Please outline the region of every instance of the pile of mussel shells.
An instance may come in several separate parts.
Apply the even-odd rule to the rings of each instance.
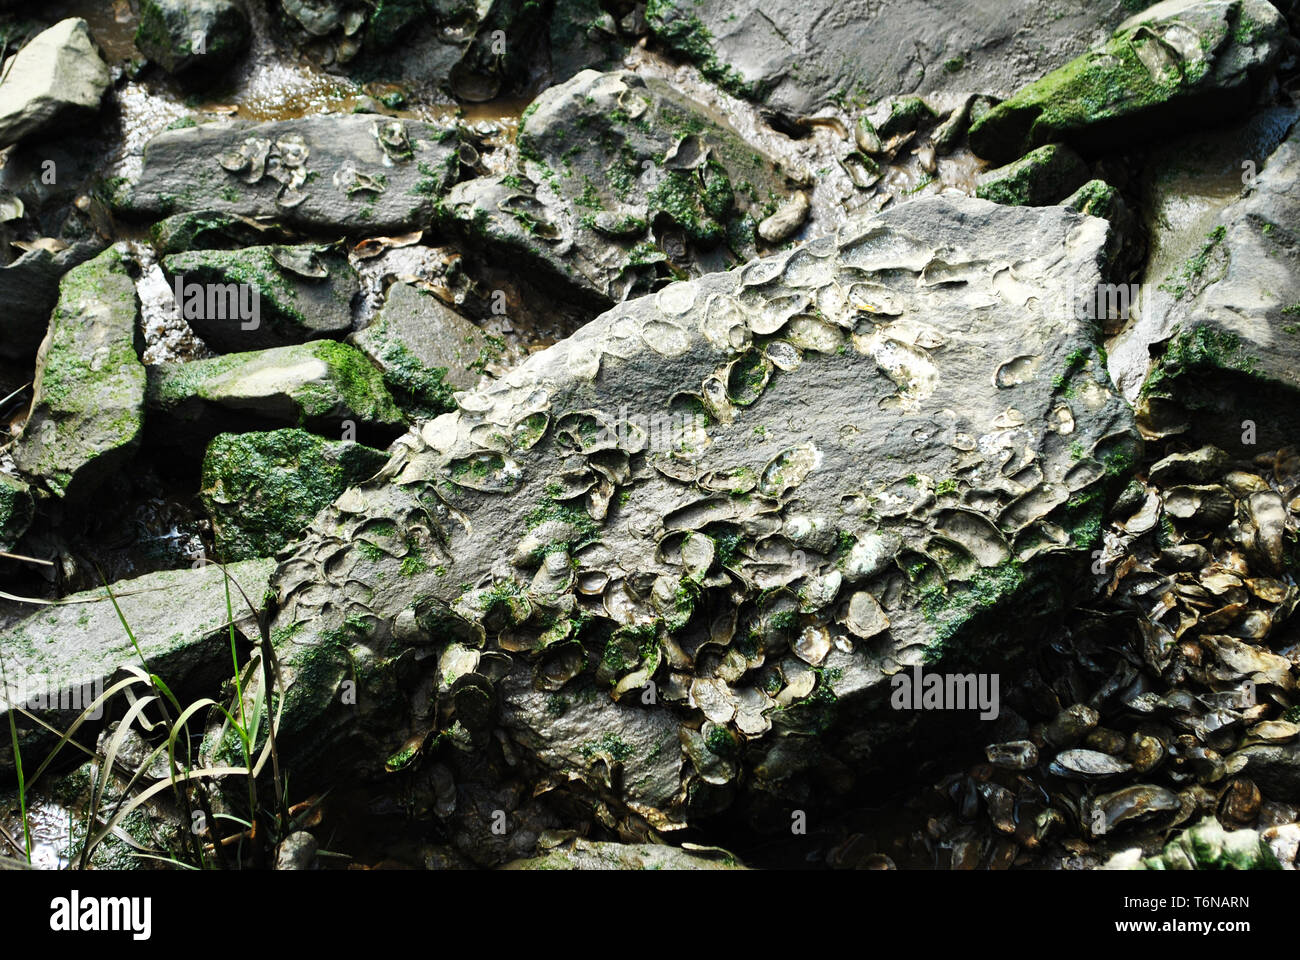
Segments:
[[[1285,869],[1296,869],[1300,837],[1300,642],[1288,621],[1298,600],[1296,535],[1300,501],[1300,454],[1289,448],[1237,462],[1217,448],[1173,451],[1154,462],[1119,496],[1093,562],[1097,594],[1074,610],[1058,634],[1040,645],[1028,670],[1001,678],[1004,702],[996,741],[985,746],[983,762],[945,777],[910,805],[923,811],[909,837],[897,839],[887,864],[943,868],[1097,868],[1118,852],[1138,847],[1147,855],[1158,853],[1171,836],[1210,815],[1228,829],[1255,828]],[[842,860],[844,843],[830,855]]]

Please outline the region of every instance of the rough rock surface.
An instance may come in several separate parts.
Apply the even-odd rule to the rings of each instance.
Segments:
[[[21,538],[30,524],[34,511],[34,502],[27,485],[7,475],[0,473],[0,550],[11,550]]]
[[[706,848],[685,849],[661,844],[626,844],[588,841],[580,837],[574,837],[554,845],[537,857],[512,862],[501,867],[507,870],[685,870],[693,869],[720,870],[743,869],[734,858],[724,851]]]
[[[361,353],[350,345],[329,341],[317,341],[305,344],[229,355],[187,363],[163,364],[149,369],[148,403],[151,431],[161,443],[174,444],[253,426],[305,426],[314,431],[341,437],[349,421],[356,430],[390,436],[400,431],[405,421],[375,370]]]
[[[212,524],[218,560],[226,563],[273,555],[300,534],[320,510],[337,498],[347,487],[371,477],[387,460],[387,454],[355,443],[329,441],[296,428],[262,433],[221,434],[208,445],[204,458],[200,496]]]
[[[1074,150],[1059,144],[1049,144],[1031,152],[1013,163],[987,172],[981,176],[976,193],[981,198],[1000,203],[1038,206],[1061,202],[1089,179],[1087,166]]]
[[[1281,53],[1286,26],[1276,9],[1265,0],[1167,0],[1125,20],[1106,43],[1031,84],[975,120],[969,132],[970,144],[977,155],[1004,164],[1043,144],[1065,140],[1087,156],[1155,139],[1208,116],[1227,118],[1247,106]]]
[[[603,74],[587,70],[543,93],[525,113],[518,136],[523,174],[460,183],[450,193],[445,205],[469,243],[525,254],[562,282],[606,305],[650,288],[660,263],[688,276],[726,268],[755,255],[756,225],[789,195],[791,183],[773,160],[663,82],[624,71]]]
[[[116,249],[111,249],[68,273],[60,285],[60,299],[38,353],[33,407],[13,456],[19,468],[57,496],[81,504],[107,478],[127,463],[140,442],[143,423],[146,374],[139,357],[138,302],[136,291]]]
[[[1011,89],[1033,80],[1077,55],[1094,39],[1102,39],[1124,16],[1125,6],[1118,4],[1013,0],[992,3],[970,0],[817,0],[796,3],[782,0],[744,11],[728,0],[653,0],[647,5],[646,20],[660,41],[701,66],[705,74],[736,91],[747,91],[782,113],[798,117],[834,102],[863,102],[885,93]]]
[[[360,285],[344,254],[319,246],[253,246],[233,251],[191,251],[165,257],[162,265],[172,286],[182,276],[184,285],[201,284],[200,293],[191,310],[182,305],[182,316],[205,343],[219,352],[235,352],[283,346],[324,338],[344,338],[352,329],[351,305]],[[222,288],[208,309],[208,284]],[[258,294],[255,302],[250,294],[254,289]],[[257,316],[251,318],[252,309],[255,304]],[[235,284],[233,297],[228,289]]]
[[[95,114],[110,83],[109,70],[95,46],[84,20],[74,18],[60,21],[31,40],[6,66],[0,89],[0,148],[54,127],[65,128],[84,121]]]
[[[455,409],[453,391],[471,388],[478,383],[485,359],[491,352],[491,345],[482,330],[462,317],[436,297],[406,283],[398,282],[390,287],[384,305],[370,326],[353,336],[352,341],[380,369],[385,384],[403,410],[417,417],[428,418]]]
[[[95,697],[104,692],[125,665],[135,665],[158,675],[178,695],[211,689],[232,670],[224,574],[218,565],[161,572],[113,584],[113,594],[139,646],[138,652],[104,588],[74,595],[23,620],[0,635],[0,655],[4,659],[10,696],[0,698],[0,723],[8,728],[10,704],[23,704],[58,730],[66,730]],[[20,748],[27,766],[40,763],[57,738],[22,715],[16,715]],[[260,603],[274,564],[267,559],[231,565],[228,572],[254,603]],[[256,625],[237,590],[231,589],[236,634],[244,643],[257,640]],[[12,743],[7,736],[0,745],[0,768],[13,769]],[[81,708],[73,709],[74,693],[94,692]],[[99,726],[91,722],[85,734]]]
[[[737,785],[780,793],[820,756],[817,735],[882,702],[891,675],[930,658],[995,656],[1026,624],[997,616],[1009,604],[1046,615],[1061,604],[1060,581],[1096,539],[1109,479],[1125,474],[1139,444],[1129,411],[1110,388],[1087,322],[1078,320],[1068,290],[1098,281],[1107,225],[1060,207],[1024,208],[947,198],[910,202],[796,249],[621,305],[402,440],[381,473],[325,510],[276,574],[280,656],[290,678],[284,748],[300,760],[328,750],[334,769],[372,769],[414,730],[457,723],[464,736],[483,737],[498,724],[540,771],[579,777],[665,828],[727,805]],[[830,766],[847,772],[864,757],[850,739]],[[359,707],[339,701],[338,683],[356,677]],[[407,579],[398,571],[415,556],[427,572]]]
[[[145,150],[143,171],[126,196],[115,199],[129,215],[158,217],[198,210],[271,218],[282,223],[371,235],[378,232],[407,230],[427,224],[436,200],[450,184],[457,169],[456,132],[425,123],[365,114],[316,116],[254,125],[243,122],[215,123],[164,132],[150,141]]]
[[[141,6],[140,24],[135,36],[136,47],[147,57],[170,73],[207,84],[215,81],[248,44],[250,34],[248,18],[243,9],[231,0],[144,0]]]
[[[1144,323],[1137,335],[1123,342],[1128,350],[1165,343],[1138,400],[1139,424],[1152,436],[1167,436],[1192,431],[1231,452],[1249,455],[1252,447],[1273,448],[1291,443],[1300,429],[1295,393],[1300,387],[1300,273],[1296,268],[1300,230],[1300,130],[1295,129],[1268,159],[1249,195],[1226,208],[1199,248],[1164,285],[1175,298],[1158,327]]]

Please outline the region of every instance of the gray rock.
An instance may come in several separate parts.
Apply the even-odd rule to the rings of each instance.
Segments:
[[[352,346],[332,341],[315,341],[306,344],[235,354],[186,363],[164,364],[149,368],[148,396],[151,436],[161,443],[177,444],[260,427],[304,426],[318,433],[343,437],[349,423],[356,436],[379,439],[396,435],[406,421],[383,385],[378,371]]]
[[[483,366],[498,350],[480,328],[462,317],[436,297],[406,283],[396,282],[389,289],[384,305],[370,326],[351,337],[352,341],[380,369],[385,384],[403,410],[417,417],[429,418],[455,409],[453,392],[474,387],[480,379]]]
[[[110,248],[97,258],[70,271],[60,285],[60,299],[38,352],[33,407],[13,454],[21,472],[40,481],[53,495],[81,505],[104,480],[127,465],[139,444],[143,427],[146,370],[140,360],[139,307],[135,288],[116,249]]]
[[[777,0],[743,11],[727,0],[653,0],[647,5],[646,22],[662,44],[700,65],[704,73],[736,93],[748,93],[789,117],[804,116],[832,103],[860,105],[882,95],[943,91],[1010,90],[1037,78],[1082,52],[1093,39],[1102,39],[1123,18],[1125,7],[1119,4],[1060,4],[1044,0],[1005,0],[996,4],[974,0],[938,0],[920,5],[913,0]]]
[[[151,243],[160,256],[196,250],[227,249],[264,245],[270,240],[281,239],[282,231],[272,224],[233,214],[202,210],[168,217],[152,225],[150,232]]]
[[[0,472],[0,551],[12,550],[29,527],[34,515],[34,501],[28,486],[15,478]]]
[[[110,83],[109,70],[92,41],[86,22],[78,17],[61,21],[38,35],[6,63],[0,90],[0,149],[34,134],[75,125],[94,116]]]
[[[1135,276],[1140,282],[1140,307],[1131,323],[1106,331],[1116,336],[1107,344],[1112,377],[1129,400],[1135,402],[1151,366],[1151,347],[1169,338],[1187,308],[1176,306],[1193,284],[1200,259],[1228,206],[1241,199],[1245,182],[1266,165],[1270,157],[1291,132],[1300,114],[1295,105],[1259,109],[1237,124],[1215,130],[1197,130],[1147,152],[1140,187],[1143,196],[1141,232],[1148,237],[1148,250]]]
[[[316,863],[316,854],[319,846],[314,836],[307,831],[296,831],[281,841],[277,854],[276,870],[305,870],[313,868]]]
[[[659,80],[624,71],[605,74],[585,70],[564,84],[548,89],[526,110],[518,135],[523,174],[466,182],[452,189],[445,206],[468,243],[506,255],[525,257],[556,285],[583,295],[601,307],[652,288],[660,271],[692,276],[724,269],[755,255],[755,224],[771,214],[790,193],[790,183],[774,161],[745,141],[735,130]]]
[[[1090,156],[1151,141],[1194,124],[1226,120],[1248,106],[1281,54],[1286,28],[1281,16],[1267,0],[1166,0],[1123,21],[1108,41],[1016,93],[974,121],[969,132],[970,146],[978,156],[1004,164],[1041,145],[1064,140]]]
[[[556,844],[538,856],[505,864],[501,869],[510,870],[726,870],[745,869],[735,857],[718,848],[696,848],[690,851],[665,844],[631,844],[589,841],[580,837],[572,837]]]
[[[1064,602],[1063,581],[1095,543],[1108,487],[1122,482],[1139,444],[1130,412],[1109,386],[1089,322],[1079,321],[1066,296],[1072,282],[1096,283],[1102,266],[1106,224],[1059,207],[1006,207],[968,198],[914,200],[800,247],[619,306],[401,440],[384,470],[321,513],[275,575],[282,662],[291,689],[282,756],[324,778],[375,769],[432,716],[485,746],[501,730],[515,759],[543,775],[580,778],[664,828],[725,807],[737,791],[797,791],[809,757],[842,772],[842,789],[898,716],[887,708],[891,675],[931,658],[990,655],[1034,627],[1008,610],[1048,613]],[[341,705],[337,684],[357,677],[356,707]],[[428,572],[403,579],[400,568],[416,551]]]
[[[125,213],[158,218],[198,210],[268,218],[278,223],[372,235],[380,232],[408,230],[428,224],[435,200],[443,195],[458,170],[456,129],[374,115],[323,115],[254,125],[243,122],[214,123],[164,132],[151,140],[145,148],[143,171],[119,203]]]
[[[1075,151],[1061,144],[1049,144],[1033,151],[1013,163],[987,172],[980,177],[976,192],[977,196],[999,203],[1037,206],[1048,205],[1062,201],[1090,179],[1087,166]]]
[[[108,688],[126,664],[142,668],[141,657],[179,698],[213,692],[231,670],[225,581],[221,567],[210,565],[201,568],[159,572],[113,584],[113,593],[139,647],[138,653],[104,588],[73,595],[28,617],[0,635],[0,651],[8,679],[9,695],[0,699],[0,726],[8,727],[11,704],[22,704],[56,729],[64,730]],[[14,713],[26,769],[35,769],[58,738],[20,713]],[[229,566],[230,575],[256,604],[261,601],[273,563],[264,559]],[[256,627],[241,599],[235,599],[236,634],[244,644],[258,639]],[[0,745],[0,768],[13,769],[12,743],[7,736]],[[82,731],[91,745],[99,724],[92,719]]]
[[[135,36],[135,43],[140,52],[171,74],[206,84],[214,82],[248,44],[250,33],[248,17],[242,8],[231,0],[143,0],[140,12],[140,23]]]
[[[68,270],[92,258],[102,248],[97,242],[74,246],[56,253],[40,247],[25,252],[14,261],[0,268],[0,301],[6,305],[0,318],[0,357],[26,362],[33,359],[49,328],[50,315],[58,301],[60,279]]]
[[[1158,323],[1136,326],[1122,339],[1126,350],[1136,352],[1143,344],[1156,353],[1161,340],[1167,338],[1138,397],[1139,423],[1150,436],[1170,436],[1189,432],[1235,456],[1252,456],[1256,450],[1287,446],[1300,430],[1296,393],[1300,386],[1300,274],[1292,267],[1300,235],[1300,130],[1295,130],[1269,158],[1250,194],[1227,207],[1195,253],[1162,284],[1174,300]]]
[[[235,352],[283,346],[323,338],[342,338],[352,330],[351,304],[359,289],[359,282],[344,253],[325,247],[304,245],[250,247],[232,251],[202,250],[165,256],[161,264],[172,286],[182,282],[181,316],[210,347],[220,352]],[[192,283],[200,286],[193,296],[187,291]]]

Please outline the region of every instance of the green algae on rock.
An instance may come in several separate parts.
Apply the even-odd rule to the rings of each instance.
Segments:
[[[128,464],[140,442],[143,425],[146,374],[139,357],[138,302],[135,287],[117,250],[112,248],[66,274],[60,285],[60,298],[38,353],[32,410],[13,455],[23,474],[37,479],[55,496],[83,503],[105,479]]]
[[[354,335],[351,340],[380,369],[385,384],[403,410],[416,417],[429,418],[455,409],[454,392],[472,387],[478,382],[484,362],[494,354],[494,345],[482,330],[459,315],[436,297],[406,283],[398,282],[390,287],[384,305],[370,326]]]
[[[295,428],[262,433],[222,434],[212,440],[204,455],[200,497],[213,526],[217,559],[226,563],[273,555],[298,536],[320,510],[339,496],[346,488],[373,475],[386,460],[387,454],[355,443],[330,441]]]
[[[1125,20],[1107,42],[1026,87],[975,120],[969,131],[970,148],[980,157],[1004,164],[1043,144],[1065,141],[1088,156],[1150,140],[1185,126],[1228,117],[1247,105],[1278,59],[1286,30],[1281,16],[1267,0],[1168,0]]]
[[[7,551],[14,547],[29,527],[34,515],[35,503],[28,486],[20,481],[0,472],[0,550]]]
[[[400,431],[406,421],[382,382],[381,375],[355,347],[332,341],[315,341],[305,344],[229,355],[186,363],[163,364],[149,369],[148,403],[151,433],[159,442],[174,444],[247,428],[251,425],[300,426],[315,432],[341,437],[349,422],[357,436],[391,437]]]
[[[1206,816],[1201,821],[1186,829],[1167,843],[1161,852],[1144,858],[1140,849],[1128,850],[1114,856],[1105,864],[1105,869],[1118,870],[1282,870],[1275,856],[1256,830],[1247,828],[1227,832],[1214,816]]]
[[[976,191],[978,197],[1002,204],[1041,206],[1060,202],[1088,180],[1088,168],[1075,151],[1061,144],[1049,144],[1037,149],[1008,165],[989,171],[981,176]]]

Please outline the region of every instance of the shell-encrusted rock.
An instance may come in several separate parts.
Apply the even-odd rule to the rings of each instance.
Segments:
[[[780,788],[820,737],[848,757],[876,735],[869,705],[885,702],[890,676],[973,635],[994,647],[1029,627],[1016,604],[1031,589],[1036,616],[1069,591],[1037,588],[1093,549],[1086,534],[1138,442],[1129,411],[1100,370],[1077,371],[1075,356],[1095,354],[1093,324],[1053,310],[1068,287],[1097,282],[1107,224],[1059,207],[1013,207],[945,197],[917,199],[802,246],[627,301],[484,389],[456,394],[457,408],[399,442],[387,467],[322,513],[284,559],[276,581],[285,676],[328,686],[310,652],[347,644],[359,688],[354,709],[329,690],[288,701],[283,756],[302,759],[325,747],[324,729],[338,770],[360,770],[403,738],[389,735],[421,701],[421,677],[450,644],[508,659],[455,677],[435,710],[440,729],[499,743],[528,768],[658,822],[679,826],[744,794]],[[1138,760],[1078,746],[1099,721],[1083,704],[1048,727],[1049,754],[1069,776],[1119,776]],[[1215,667],[1279,680],[1279,663],[1229,633],[1248,623],[1247,610],[1203,644]],[[1240,580],[1205,614],[1254,597],[1245,581],[1278,574],[1224,572]],[[687,136],[673,157],[684,175],[711,167]],[[1074,377],[1067,418],[1056,380]],[[1250,552],[1268,555],[1272,541],[1252,533]],[[1256,593],[1277,597],[1279,588],[1260,581]],[[528,216],[525,200],[507,207]]]

